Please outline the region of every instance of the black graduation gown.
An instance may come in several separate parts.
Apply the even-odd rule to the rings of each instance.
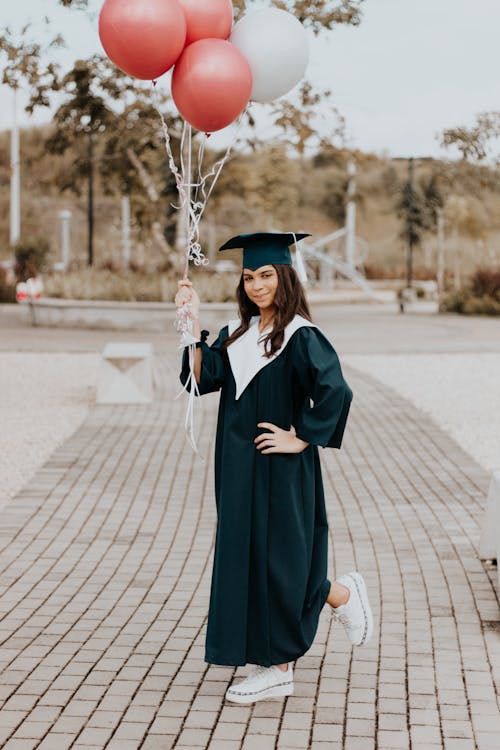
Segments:
[[[327,337],[316,327],[304,326],[295,331],[279,354],[259,371],[235,401],[236,387],[227,352],[220,349],[228,333],[227,324],[210,347],[206,341],[209,331],[201,333],[202,365],[199,387],[200,395],[221,390],[215,448],[215,492],[217,512],[216,537],[205,648],[205,662],[219,665],[280,664],[296,660],[310,648],[317,630],[319,617],[330,591],[327,573],[328,527],[318,446],[340,448],[353,393],[343,377],[337,354]],[[253,439],[268,429],[256,427],[262,420],[287,430],[293,425],[297,436],[310,443],[301,453],[261,454]],[[180,380],[185,385],[189,372],[187,346],[183,352]]]

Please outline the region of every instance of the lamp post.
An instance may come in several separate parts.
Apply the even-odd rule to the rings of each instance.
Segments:
[[[10,245],[14,246],[20,241],[20,159],[19,132],[17,118],[17,95],[15,87],[13,90],[13,115],[11,133],[11,168],[10,191]]]
[[[93,136],[91,124],[91,119],[90,115],[82,115],[80,121],[83,131],[87,133],[88,138],[87,147],[87,183],[88,187],[87,196],[87,213],[88,235],[88,243],[87,250],[89,267],[93,265],[94,251],[94,183],[93,156]]]
[[[414,161],[412,156],[409,160],[408,187],[408,217],[407,221],[408,239],[407,268],[407,289],[411,291],[412,285],[413,261],[414,230],[413,225],[413,212],[414,208],[413,197],[414,169]],[[412,295],[410,291],[408,295]]]

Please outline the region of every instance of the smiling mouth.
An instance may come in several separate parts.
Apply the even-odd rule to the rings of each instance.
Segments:
[[[259,296],[256,295],[255,298],[260,300],[261,299],[262,299],[267,296],[268,296],[267,292],[266,294]]]

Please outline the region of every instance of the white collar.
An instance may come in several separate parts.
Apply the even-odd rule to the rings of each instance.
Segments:
[[[264,357],[264,343],[265,335],[271,328],[261,333],[258,326],[261,317],[257,315],[251,318],[248,330],[228,347],[227,351],[236,386],[235,400],[239,398],[246,387],[257,373],[264,367],[275,359],[285,348],[291,336],[295,331],[304,326],[317,327],[316,325],[300,315],[296,315],[284,330],[284,338],[282,346],[270,357]],[[230,336],[239,326],[242,321],[238,318],[228,321],[228,331]]]

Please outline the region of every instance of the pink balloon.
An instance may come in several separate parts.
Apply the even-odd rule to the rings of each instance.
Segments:
[[[186,45],[198,40],[206,38],[216,38],[227,39],[231,30],[233,19],[233,9],[231,0],[179,0],[185,11],[187,26]]]
[[[197,129],[206,132],[214,132],[227,126],[243,111],[249,100],[252,86],[252,76],[249,64],[243,54],[230,42],[223,40],[210,38],[197,41],[187,46],[175,66],[172,77],[172,96],[177,107],[183,118]]]
[[[186,21],[184,11],[178,0],[105,0],[99,18],[99,35],[103,46],[108,56],[116,66],[128,74],[140,79],[156,79],[172,67],[180,55],[185,44],[186,30]]]

